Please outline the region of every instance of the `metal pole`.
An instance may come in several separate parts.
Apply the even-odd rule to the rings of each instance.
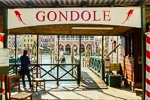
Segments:
[[[79,61],[78,72],[78,81],[77,83],[80,87],[81,75],[81,67],[84,67],[82,66],[81,65],[81,35],[78,37],[80,37],[79,42],[79,51],[80,57],[78,61]]]
[[[5,6],[3,11],[4,13],[4,19],[3,23],[4,23],[3,27],[4,37],[4,48],[7,48],[7,44],[8,30],[7,28],[8,24],[8,20],[7,22],[8,14],[8,10]]]
[[[36,63],[39,64],[38,60],[39,58],[38,54],[39,52],[38,53],[39,49],[38,51],[39,45],[39,35],[37,35],[37,48],[36,46],[37,50],[36,55],[36,61],[37,59]]]
[[[105,78],[104,67],[104,63],[103,65],[104,59],[103,60],[104,57],[104,53],[103,55],[104,51],[104,45],[103,40],[104,42],[104,36],[102,36],[102,57],[101,55],[102,59],[101,57],[102,61],[102,77],[103,81]]]
[[[146,54],[145,53],[146,49],[146,45],[145,34],[146,30],[146,26],[145,22],[146,24],[145,19],[145,5],[143,4],[141,8],[141,19],[142,33],[142,86],[143,90],[142,95],[142,100],[145,100],[145,73],[146,69],[145,71],[146,59]]]
[[[58,63],[57,68],[57,86],[59,86],[59,80],[60,82],[59,75],[59,66],[60,68],[59,61],[59,49],[60,51],[59,45],[60,39],[60,35],[58,35],[58,43],[57,48],[58,52],[57,57],[58,57],[58,61],[57,65]]]
[[[7,28],[8,24],[8,20],[7,22],[8,14],[8,8],[7,7],[3,7],[4,9],[3,8],[4,18],[3,25],[4,39],[4,44],[3,44],[5,49],[6,47],[7,49],[7,44],[8,30]],[[5,92],[5,96],[6,100],[8,100],[7,95],[7,83],[6,85],[7,81],[7,75],[5,75],[5,90],[6,88]]]

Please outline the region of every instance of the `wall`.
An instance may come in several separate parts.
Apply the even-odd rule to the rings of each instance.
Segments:
[[[132,89],[133,91],[135,87],[135,84],[140,83],[142,83],[142,65],[140,60],[142,55],[142,46],[141,42],[142,44],[141,35],[141,30],[139,29],[135,29],[130,32],[131,33],[126,34],[125,41],[126,39],[125,54],[125,63],[124,70],[125,68],[124,73],[124,79],[126,80],[126,84],[130,86]]]
[[[125,32],[124,36],[109,36],[109,40],[108,51],[110,52],[113,48],[113,41],[116,41],[116,45],[119,44],[121,45],[116,49],[116,52],[114,52],[110,55],[111,61],[111,63],[121,63],[121,70],[120,72],[123,77],[123,79],[125,82],[125,84],[129,86],[133,89],[134,89],[136,83],[142,83],[142,65],[140,59],[141,59],[142,51],[141,31],[140,29],[133,29],[126,33]]]

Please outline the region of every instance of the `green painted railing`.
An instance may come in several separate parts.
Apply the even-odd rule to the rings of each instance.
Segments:
[[[103,65],[102,58],[101,57],[91,56],[90,59],[90,69],[92,70],[99,76],[103,79],[103,67],[102,69]]]

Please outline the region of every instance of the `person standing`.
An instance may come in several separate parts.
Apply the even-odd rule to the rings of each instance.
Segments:
[[[20,58],[21,66],[21,73],[23,85],[24,89],[26,87],[25,80],[25,76],[26,74],[29,82],[30,89],[32,87],[30,75],[29,66],[31,63],[29,57],[27,55],[27,50],[24,50],[23,54]]]

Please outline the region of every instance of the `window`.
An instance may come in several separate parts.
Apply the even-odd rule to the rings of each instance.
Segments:
[[[84,36],[81,36],[81,40],[84,40]]]
[[[71,36],[71,40],[74,40],[74,36]]]
[[[79,36],[76,36],[76,40],[79,40]]]
[[[85,36],[85,40],[88,40],[88,36]]]
[[[90,40],[94,40],[94,36],[90,36]]]

